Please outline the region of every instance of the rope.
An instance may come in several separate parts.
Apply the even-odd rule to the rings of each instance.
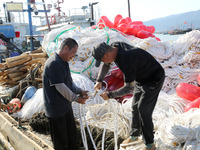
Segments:
[[[84,117],[84,119],[88,132],[93,145],[94,149],[97,150],[97,148],[94,142],[94,140],[90,131],[89,126],[86,119],[85,115],[83,115]],[[82,113],[85,114],[85,112]],[[84,110],[84,109],[83,108],[83,110]]]
[[[108,120],[110,112],[110,107],[109,107],[107,115],[106,120],[104,127],[102,138],[102,150],[104,150],[104,146],[105,138],[106,129],[108,122]]]
[[[92,66],[94,62],[94,58],[93,57],[91,64],[85,69],[81,72],[77,72],[70,70],[72,73],[81,74],[88,70],[90,67],[91,69],[91,65]]]
[[[52,41],[55,42],[57,44],[59,39],[62,34],[68,31],[76,29],[76,27],[74,27],[63,31],[57,35],[55,39]]]
[[[72,73],[81,74],[88,70],[92,65],[94,61],[94,57],[91,63],[87,68],[80,72],[77,72],[70,70]],[[107,41],[106,43],[108,44],[110,40],[109,36],[104,27],[104,32],[106,33]],[[90,79],[91,77],[91,72],[90,74]]]
[[[82,119],[82,112],[81,114],[82,110],[82,107],[80,103],[79,106],[79,115],[80,123],[81,133],[83,144],[86,150],[88,150],[87,140],[85,131]]]

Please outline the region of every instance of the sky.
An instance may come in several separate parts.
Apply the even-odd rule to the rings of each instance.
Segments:
[[[200,0],[129,0],[130,4],[131,18],[134,21],[146,21],[171,15],[176,14],[192,11],[200,10]],[[89,3],[98,2],[98,4],[94,5],[94,17],[98,20],[102,15],[106,16],[113,22],[116,15],[120,14],[124,17],[128,17],[128,0],[64,0],[64,2],[61,6],[62,11],[66,13],[66,15],[69,15],[71,11],[68,10],[79,10],[73,8],[79,8],[80,11],[82,6],[88,6],[89,8]],[[11,0],[0,0],[0,6],[1,12],[1,16],[3,12],[3,3],[6,2],[11,2]],[[23,2],[24,9],[27,9],[26,4],[27,6],[27,0],[13,0],[13,2]],[[52,3],[58,1],[56,0],[47,0],[44,2],[48,3]],[[40,4],[36,5],[38,9],[43,9],[43,6]],[[42,2],[42,0],[35,0],[37,3]],[[55,11],[53,11],[53,9],[49,15],[52,15]],[[28,15],[25,15],[25,19],[28,18]],[[19,15],[19,12],[18,14],[15,15]]]
[[[130,3],[131,19],[135,21],[146,21],[157,18],[164,17],[169,15],[182,13],[192,11],[200,10],[200,0],[129,0]],[[121,14],[124,17],[128,17],[128,0],[98,0],[96,1],[91,1],[94,2],[100,2],[94,7],[99,7],[101,15],[101,16],[104,15],[108,17],[112,22],[117,14]],[[66,1],[65,4],[66,7],[75,7],[79,5],[80,7],[84,5],[88,5],[88,0],[70,0],[70,2]]]

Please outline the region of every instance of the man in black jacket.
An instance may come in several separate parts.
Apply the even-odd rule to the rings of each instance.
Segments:
[[[146,145],[145,150],[155,150],[154,140],[154,136],[153,131],[154,128],[152,120],[152,114],[156,104],[159,93],[162,87],[164,81],[165,75],[163,67],[159,64],[153,56],[144,50],[130,45],[126,43],[122,42],[116,42],[111,44],[111,46],[105,43],[101,43],[94,47],[92,54],[96,61],[96,67],[100,66],[101,61],[104,62],[100,69],[96,82],[95,89],[97,90],[102,87],[102,82],[106,74],[108,73],[111,63],[114,62],[124,74],[124,79],[125,83],[123,87],[114,91],[104,92],[101,96],[106,100],[117,97],[125,95],[133,91],[132,116],[133,114],[131,128],[130,137],[121,144],[124,149],[129,144],[133,142],[138,139],[138,135],[139,137],[142,132],[143,137],[143,141]]]
[[[88,97],[87,92],[77,87],[74,83],[72,79],[68,62],[74,57],[76,52],[77,52],[78,46],[77,42],[73,39],[67,37],[62,43],[58,52],[54,54],[46,61],[43,74],[43,83],[44,99],[45,113],[49,120],[51,136],[55,150],[73,150],[77,149],[76,146],[76,127],[71,103],[74,101],[79,103],[84,104]]]

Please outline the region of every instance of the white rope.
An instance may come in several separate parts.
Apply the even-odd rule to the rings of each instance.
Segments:
[[[173,148],[182,144],[186,142],[193,141],[198,141],[198,140],[200,137],[200,122],[198,118],[200,117],[200,110],[198,109],[193,109],[189,111],[188,112],[173,116],[168,119],[165,119],[161,125],[160,126],[157,132],[157,138],[161,139],[161,141],[172,148],[173,146]],[[191,146],[194,147],[195,147],[196,143],[192,143],[190,142],[190,144],[195,144]],[[183,147],[187,147],[188,146],[187,144]],[[199,149],[200,148],[199,145],[197,149]]]
[[[90,131],[89,126],[87,122],[85,115],[83,115],[84,116],[84,119],[89,135],[92,142],[92,143],[95,150],[97,150],[97,148],[94,142],[94,140]],[[83,114],[85,114],[85,112],[83,111]],[[84,109],[83,109],[84,110]]]
[[[106,121],[104,127],[102,138],[102,150],[104,150],[104,146],[105,138],[106,129],[107,125],[110,112],[110,106],[107,114]]]
[[[111,104],[110,106],[112,107],[112,110],[114,113],[114,119],[113,117],[114,125],[114,130],[115,128],[114,132],[114,136],[115,146],[115,150],[118,150],[117,142],[118,136],[118,121],[117,112],[115,111],[119,111],[115,108],[113,108],[113,106],[114,106],[112,101],[108,101],[112,103]]]
[[[82,117],[81,111],[82,113],[82,111],[81,107],[82,109],[81,104],[79,104],[79,114],[80,118],[79,116],[80,121],[80,125],[81,133],[83,144],[86,150],[88,150],[87,140],[84,126],[82,119],[81,115]]]

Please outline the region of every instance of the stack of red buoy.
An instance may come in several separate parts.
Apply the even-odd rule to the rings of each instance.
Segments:
[[[185,107],[185,112],[190,110],[192,108],[200,108],[200,87],[198,86],[193,85],[188,83],[180,83],[176,88],[176,92],[178,96],[189,101],[190,101]],[[200,75],[199,73],[198,80],[197,78],[199,85],[200,83]]]
[[[101,28],[107,27],[118,30],[128,35],[132,35],[139,38],[143,39],[151,37],[156,38],[159,42],[160,40],[160,39],[154,36],[156,35],[152,34],[155,32],[155,27],[153,26],[148,26],[144,25],[142,21],[132,21],[130,17],[123,18],[119,13],[118,16],[117,14],[114,20],[114,23],[109,20],[106,16],[101,16],[101,17],[98,22],[97,25],[100,29]],[[96,27],[95,25],[94,27]]]

